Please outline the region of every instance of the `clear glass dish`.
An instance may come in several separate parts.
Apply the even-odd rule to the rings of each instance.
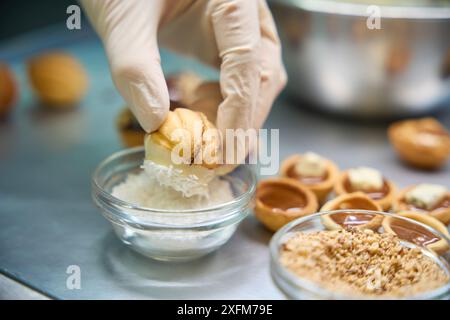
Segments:
[[[360,210],[338,210],[318,213],[297,219],[286,225],[277,232],[270,241],[271,267],[271,274],[274,282],[287,298],[296,299],[374,299],[374,296],[351,296],[345,295],[339,292],[333,292],[322,287],[317,284],[296,275],[283,266],[279,261],[281,247],[286,242],[288,238],[299,232],[303,232],[307,233],[326,230],[321,218],[328,214],[345,213],[350,212],[355,215],[361,215],[372,214],[380,216],[384,219],[391,217],[397,221],[405,221],[413,224],[410,226],[419,226],[444,240],[447,246],[446,251],[439,256],[426,247],[419,247],[425,255],[431,257],[444,271],[448,275],[450,275],[450,239],[438,231],[428,226],[411,219],[399,216],[394,214],[381,212]],[[442,287],[416,295],[407,297],[402,297],[402,299],[448,299],[450,291],[450,281]],[[417,245],[411,242],[401,239],[402,245],[409,247],[418,247]],[[386,232],[382,226],[373,231],[380,233]]]
[[[238,225],[247,215],[252,208],[256,181],[254,170],[251,166],[243,165],[221,178],[228,180],[235,197],[232,201],[208,208],[197,210],[162,210],[142,207],[120,200],[111,194],[113,187],[123,182],[128,174],[140,172],[144,156],[144,150],[141,146],[118,152],[105,159],[97,168],[92,177],[92,196],[95,203],[103,215],[111,224],[116,234],[122,242],[134,250],[150,258],[166,261],[185,261],[194,259],[207,254],[217,249],[229,240],[235,231]]]

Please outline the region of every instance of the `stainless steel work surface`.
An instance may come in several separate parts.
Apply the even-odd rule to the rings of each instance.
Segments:
[[[104,54],[98,41],[88,32],[59,32],[52,28],[13,40],[0,47],[0,60],[8,60],[19,77],[21,96],[17,109],[9,120],[0,123],[0,271],[5,274],[51,297],[67,299],[77,298],[112,299],[124,298],[261,299],[278,299],[283,297],[271,280],[269,269],[269,254],[267,246],[271,236],[253,217],[247,218],[229,242],[218,251],[202,259],[189,263],[172,264],[152,261],[129,250],[116,239],[109,224],[92,204],[90,193],[90,177],[97,164],[106,157],[121,148],[114,121],[123,103],[111,83]],[[434,173],[415,171],[399,163],[387,142],[385,125],[353,122],[335,119],[302,109],[285,98],[279,98],[268,120],[267,127],[280,129],[280,157],[285,157],[292,153],[312,150],[334,159],[342,168],[366,164],[378,168],[401,187],[423,181],[450,184],[450,168]],[[51,112],[40,107],[33,98],[26,80],[24,61],[34,52],[51,47],[62,47],[80,58],[90,74],[90,87],[89,94],[78,109],[67,112]],[[165,72],[170,73],[192,64],[163,51],[162,56]],[[67,268],[72,265],[79,266],[81,271],[81,289],[67,289]],[[450,128],[450,113],[439,114],[441,120]],[[209,72],[202,68],[193,66],[202,72]]]

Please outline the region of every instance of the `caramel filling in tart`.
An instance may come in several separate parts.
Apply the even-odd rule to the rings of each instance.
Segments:
[[[379,200],[384,198],[388,193],[389,191],[389,187],[386,181],[384,179],[383,182],[383,187],[379,190],[357,190],[353,188],[349,179],[347,178],[344,182],[344,186],[345,190],[349,193],[359,191],[361,191],[368,195],[371,199],[375,200]]]
[[[319,176],[306,176],[298,174],[295,164],[288,169],[287,174],[288,177],[293,178],[300,181],[302,183],[309,185],[317,184],[322,182],[326,180],[328,177],[328,173],[323,174],[325,175]]]
[[[440,240],[440,238],[431,232],[424,228],[418,225],[403,220],[397,219],[392,219],[390,226],[392,230],[396,233],[399,238],[416,244],[421,246],[425,246],[436,242]]]
[[[351,227],[351,226],[355,227],[360,225],[364,225],[370,222],[375,216],[374,214],[353,213],[351,212],[346,213],[344,212],[338,212],[340,213],[335,213],[330,215],[331,219],[336,223],[343,226],[347,227]]]
[[[305,195],[298,190],[293,187],[279,183],[280,184],[275,184],[267,185],[262,191],[258,199],[266,206],[272,208],[273,211],[278,212],[276,211],[296,212],[301,211],[306,205],[306,199]]]

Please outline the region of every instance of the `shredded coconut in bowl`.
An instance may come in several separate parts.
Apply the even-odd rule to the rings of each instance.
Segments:
[[[137,173],[128,175],[124,181],[113,188],[112,195],[124,201],[143,207],[158,210],[188,210],[203,209],[225,203],[234,199],[230,182],[220,177],[213,178],[208,184],[207,192],[203,195],[195,195],[187,198],[183,193],[172,188],[161,184],[157,177],[144,170]],[[136,229],[128,226],[116,226],[116,232],[128,242],[133,243],[138,247],[145,248],[145,251],[163,251],[174,256],[184,256],[186,252],[202,250],[227,240],[238,226],[234,224],[224,228],[200,231],[196,230],[181,230],[177,229],[157,230],[153,231]],[[153,213],[130,209],[128,214],[148,222],[165,224],[175,226],[187,226],[192,224],[205,222],[217,218],[224,213],[222,209],[204,213],[173,216],[169,213]]]
[[[139,206],[153,209],[174,210],[203,209],[231,201],[234,197],[231,188],[230,183],[226,180],[216,177],[210,181],[205,194],[186,197],[183,193],[165,185],[161,185],[159,179],[143,170],[140,173],[128,175],[125,181],[113,188],[112,195],[122,200]]]
[[[155,178],[160,185],[174,189],[179,192],[185,197],[190,197],[198,195],[201,196],[208,197],[210,192],[209,184],[216,176],[215,171],[196,165],[188,166],[183,168],[174,166],[170,164],[168,165],[162,165],[150,160],[145,160],[142,167],[150,176]]]

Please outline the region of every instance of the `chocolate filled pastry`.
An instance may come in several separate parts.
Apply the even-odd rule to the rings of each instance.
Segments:
[[[342,195],[359,191],[366,194],[385,211],[390,209],[395,195],[396,189],[394,183],[382,176],[382,175],[379,171],[372,168],[364,167],[360,167],[358,168],[350,169],[342,173],[338,179],[337,183],[335,185],[334,190],[337,195]]]
[[[133,147],[140,146],[144,145],[144,139],[146,132],[142,128],[130,110],[126,107],[121,110],[117,117],[116,122],[120,137],[124,146],[127,147]]]
[[[381,224],[383,217],[374,213],[352,213],[351,211],[347,212],[340,212],[322,216],[322,224],[329,230],[334,230],[349,227],[353,227],[373,229],[377,229]],[[327,202],[320,210],[321,211],[350,210],[356,210],[381,211],[380,205],[378,204],[366,194],[362,192],[353,192],[355,193],[343,194]]]
[[[394,202],[393,208],[395,212],[406,211],[417,211],[431,216],[437,219],[446,225],[450,224],[450,193],[447,187],[441,185],[427,184],[420,184],[405,188],[398,194]]]
[[[331,161],[311,152],[293,155],[283,161],[280,171],[281,176],[294,179],[300,183],[300,184],[314,193],[318,199],[319,203],[323,203],[332,189],[338,177],[339,170],[337,166]]]
[[[318,208],[318,202],[313,192],[306,188],[298,182],[292,179],[284,178],[271,178],[259,182],[256,193],[256,198],[255,215],[259,221],[263,223],[269,230],[273,231],[277,230],[287,223],[297,218],[317,212]]]
[[[425,228],[402,219],[389,216],[384,218],[382,225],[385,231],[396,235],[401,239],[415,244],[421,246],[425,246],[439,255],[443,254],[449,250],[449,248],[446,240],[441,238],[439,235]],[[406,217],[424,224],[430,227],[448,237],[450,237],[449,233],[445,225],[434,217],[415,211],[404,211],[398,213],[399,216]]]
[[[424,169],[436,169],[445,165],[450,157],[450,135],[443,125],[433,118],[422,118],[424,119],[399,121],[394,123],[389,127],[388,132],[389,139],[395,150],[401,159],[412,166]]]

